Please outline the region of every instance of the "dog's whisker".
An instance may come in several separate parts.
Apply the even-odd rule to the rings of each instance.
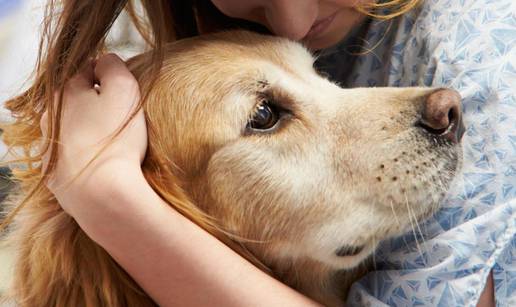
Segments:
[[[376,257],[376,248],[374,252],[373,250],[372,257],[374,270],[377,270]],[[374,236],[372,236],[373,244],[373,246],[376,246],[376,237]]]
[[[398,226],[401,226],[401,224],[397,214],[394,208],[393,202],[391,201],[390,200],[389,204],[393,214],[395,220]],[[408,243],[403,236],[403,240],[404,242],[408,249]]]
[[[395,211],[392,201],[390,201],[390,206],[393,213],[395,219],[399,227],[400,226],[402,225],[399,220],[396,212]],[[407,249],[410,249],[409,245],[404,236],[402,236],[402,238]]]
[[[412,216],[415,220],[416,226],[421,237],[422,239],[423,237],[423,244],[424,242],[423,233],[420,227],[419,223],[415,214],[410,208],[407,197],[406,192],[404,192],[404,195],[407,206],[409,217],[411,223],[412,225]],[[392,200],[389,204],[397,224],[400,225],[401,225],[396,212],[393,205]],[[417,243],[417,236],[415,236],[416,241]],[[413,233],[414,231],[414,227],[412,227]],[[408,243],[406,242],[405,242],[406,244]]]
[[[390,203],[389,201],[390,207],[392,211],[392,212],[397,224],[398,224],[399,227],[401,224],[399,220],[396,212],[395,211],[392,201],[390,201]]]
[[[414,219],[419,235],[421,239],[421,244],[423,245],[423,249],[424,247],[426,253],[428,254],[428,252],[427,248],[425,244],[425,238],[424,236],[418,220],[415,214],[413,209],[410,210]],[[416,238],[416,243],[418,240],[416,236]],[[423,257],[422,256],[423,261],[425,261]],[[426,261],[425,264],[426,266]]]
[[[404,193],[406,207],[407,207],[408,214],[410,223],[412,230],[413,235],[415,240],[416,246],[422,258],[423,258],[423,255],[419,242],[412,218],[412,214],[406,193]],[[417,219],[416,217],[416,221],[417,223]]]

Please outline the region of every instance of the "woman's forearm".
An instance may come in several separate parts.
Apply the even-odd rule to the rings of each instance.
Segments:
[[[85,221],[78,221],[81,226],[91,237],[108,251],[117,261],[147,292],[160,306],[302,306],[317,305],[314,302],[259,270],[215,238],[168,206],[150,187],[143,176],[125,176],[117,179],[107,177],[115,172],[106,171],[106,179],[111,181],[99,188],[99,192],[109,196],[109,204],[99,203],[101,198],[95,196],[90,199],[89,210],[95,210],[96,205],[100,208],[111,208],[109,213],[96,216],[95,220]]]

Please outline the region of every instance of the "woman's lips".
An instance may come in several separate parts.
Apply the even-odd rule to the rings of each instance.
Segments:
[[[313,39],[315,38],[325,30],[327,29],[330,24],[331,24],[338,12],[338,11],[331,15],[322,19],[316,21],[312,26],[309,31],[302,40],[308,40]]]

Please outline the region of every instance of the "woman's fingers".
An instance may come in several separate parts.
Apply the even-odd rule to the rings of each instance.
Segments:
[[[111,118],[124,117],[134,104],[134,100],[139,98],[139,93],[137,83],[123,61],[117,56],[113,54],[109,54],[101,57],[95,62],[91,61],[79,72],[66,82],[62,99],[61,124],[65,123],[69,121],[88,120],[92,122],[96,119],[101,119],[97,116],[88,116],[94,109],[100,107],[106,112],[114,112]],[[55,113],[60,97],[60,93],[55,93],[53,97],[53,101],[48,105],[40,120],[40,127],[43,140],[51,138],[49,128],[49,112]],[[100,100],[98,95],[99,91],[110,96]],[[94,87],[95,83],[100,83],[100,87],[97,91]],[[50,118],[56,118],[55,114]],[[132,89],[135,89],[134,94]]]
[[[49,176],[45,178],[47,187],[52,191],[65,211],[73,216],[90,213],[76,206],[76,199],[84,195],[95,194],[99,180],[105,180],[105,170],[108,169],[113,172],[120,171],[119,176],[141,175],[140,165],[147,149],[147,132],[144,114],[140,110],[128,125],[124,125],[140,99],[138,83],[121,59],[112,54],[101,57],[69,80],[65,85],[61,103],[58,104],[59,93],[54,96],[53,101],[49,103],[40,121],[43,146],[53,137],[51,130],[59,125],[59,142],[50,144],[50,148],[56,148],[58,154]],[[42,155],[42,168],[44,172],[49,168],[49,159],[52,153],[48,150]],[[58,105],[62,107],[59,117],[56,112]],[[125,128],[113,138],[114,134],[122,127]],[[121,164],[128,169],[119,170]],[[98,90],[94,89],[94,84],[99,84]]]
[[[93,90],[95,82],[94,66],[93,62],[89,62],[83,70],[79,72],[69,80],[66,84],[67,90],[77,91],[84,90]]]
[[[108,54],[99,58],[96,62],[94,70],[94,74],[100,85],[100,94],[110,94],[122,92],[128,89],[137,88],[137,84],[136,81],[124,62],[115,54]]]

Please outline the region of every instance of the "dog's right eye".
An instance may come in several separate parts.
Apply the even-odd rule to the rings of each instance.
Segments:
[[[253,116],[248,123],[247,126],[248,129],[262,131],[269,131],[273,129],[277,124],[280,118],[279,110],[273,105],[268,102],[264,102],[258,106]]]

